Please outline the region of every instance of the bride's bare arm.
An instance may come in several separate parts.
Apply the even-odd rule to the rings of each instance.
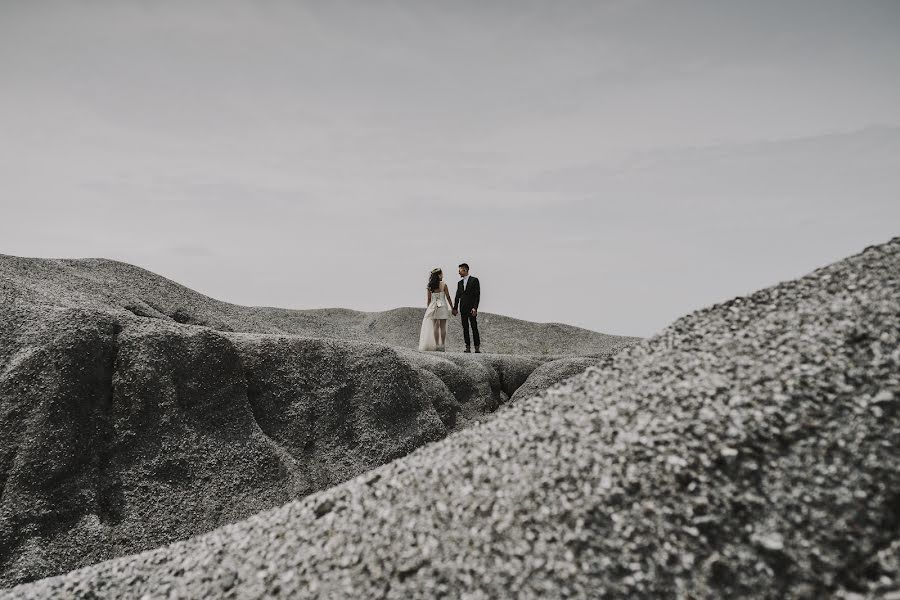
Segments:
[[[432,295],[432,291],[429,289],[427,292],[426,307],[430,306],[431,302]]]
[[[450,302],[450,307],[453,312],[454,316],[456,315],[457,305],[458,301],[458,297],[456,297],[451,301]],[[445,288],[447,291],[448,300],[450,300],[449,288],[445,282]]]

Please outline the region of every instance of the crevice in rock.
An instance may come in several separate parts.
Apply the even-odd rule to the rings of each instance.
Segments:
[[[126,304],[123,308],[134,315],[143,318],[147,318],[158,319],[159,316],[143,309],[139,305],[133,304]]]
[[[106,364],[102,380],[105,393],[102,397],[102,401],[97,419],[96,443],[100,446],[97,455],[97,516],[103,524],[115,524],[121,521],[123,500],[122,495],[122,486],[119,476],[109,467],[114,451],[114,425],[112,421],[112,406],[115,393],[115,384],[119,346],[118,338],[122,330],[120,323],[114,323],[108,360]]]
[[[279,441],[265,425],[265,419],[260,406],[263,393],[256,370],[246,367],[246,357],[240,348],[234,347],[240,357],[242,375],[245,385],[245,395],[253,425],[278,458],[281,468],[291,479],[290,496],[298,498],[318,490],[317,482],[309,475],[316,463],[314,437],[312,430],[315,420],[314,409],[304,413],[307,434],[302,444],[302,456],[298,456]]]
[[[173,320],[179,323],[186,324],[193,324],[197,321],[189,314],[181,308],[177,308],[170,316]]]

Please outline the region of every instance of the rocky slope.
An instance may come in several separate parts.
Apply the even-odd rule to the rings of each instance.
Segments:
[[[337,486],[195,538],[0,593],[2,599],[59,596],[94,597],[392,597],[742,597],[747,598],[896,597],[900,588],[900,245],[900,238],[802,278],[689,315],[648,341],[626,349],[554,390],[507,405],[487,420]]]
[[[547,355],[502,355],[425,354],[372,339],[417,337],[415,319],[340,311],[284,311],[234,306],[212,300],[140,269],[110,261],[62,261],[0,257],[0,586],[26,581],[191,537],[344,481],[483,419],[509,400],[537,367],[554,359]],[[630,341],[584,331],[583,338],[601,340],[596,352],[603,356]],[[518,322],[525,343],[544,327]],[[390,327],[411,328],[413,332],[394,332]]]

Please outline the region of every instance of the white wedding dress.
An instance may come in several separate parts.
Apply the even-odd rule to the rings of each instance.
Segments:
[[[432,300],[425,312],[420,333],[420,337],[418,349],[421,351],[435,351],[440,348],[435,337],[434,324],[434,320],[439,319],[449,319],[451,315],[450,303],[447,295],[443,290],[443,284],[440,292],[432,293]]]

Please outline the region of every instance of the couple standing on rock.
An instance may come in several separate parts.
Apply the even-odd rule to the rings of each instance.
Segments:
[[[443,280],[443,274],[441,268],[436,268],[431,271],[427,288],[427,306],[420,334],[419,351],[445,351],[447,332],[447,322],[451,315],[461,314],[466,353],[471,352],[470,334],[469,329],[471,325],[476,353],[480,353],[480,338],[477,323],[477,314],[480,298],[480,284],[478,279],[469,275],[469,264],[461,263],[458,271],[461,279],[458,283],[455,298],[452,305],[449,301],[449,288]]]

